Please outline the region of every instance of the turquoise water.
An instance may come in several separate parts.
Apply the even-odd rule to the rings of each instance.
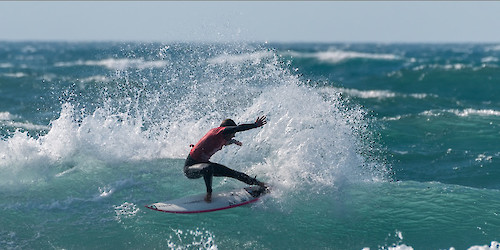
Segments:
[[[0,212],[0,249],[140,249],[144,248],[171,249],[382,249],[461,249],[496,246],[500,236],[500,171],[498,142],[500,138],[500,46],[495,44],[198,44],[10,42],[0,42]],[[203,180],[188,180],[182,173],[183,162],[192,144],[223,119],[232,118],[239,123],[249,122],[261,115],[268,115],[268,125],[236,135],[244,147],[226,147],[211,159],[273,184],[273,192],[256,204],[207,214],[184,215],[160,213],[144,208],[146,204],[204,192]],[[244,186],[235,180],[215,178],[214,190],[225,190]]]

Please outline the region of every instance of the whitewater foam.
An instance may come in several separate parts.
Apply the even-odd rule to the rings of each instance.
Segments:
[[[0,121],[3,120],[11,120],[16,118],[17,117],[13,115],[9,112],[0,112]]]
[[[341,89],[340,91],[348,94],[349,95],[367,99],[368,98],[385,99],[390,98],[394,98],[396,95],[396,93],[390,91],[384,90],[368,90],[364,91],[353,89]]]
[[[497,62],[500,60],[496,57],[488,56],[489,57],[485,57],[481,59],[482,64],[483,63],[488,63]]]
[[[485,68],[498,68],[498,65],[491,63],[496,62],[495,58],[487,57],[488,58],[483,58],[480,65],[468,64],[459,63],[449,64],[425,64],[416,66],[411,69],[414,71],[424,71],[429,69],[433,70],[456,71],[468,70],[477,71],[482,70]],[[424,73],[419,80],[422,80],[425,75]]]
[[[127,218],[134,217],[140,210],[137,206],[136,204],[129,202],[124,202],[123,204],[114,206],[115,215],[115,219],[120,222],[125,218]]]
[[[0,68],[10,68],[14,67],[13,64],[9,63],[0,63]]]
[[[336,50],[329,50],[327,51],[321,51],[312,53],[294,52],[287,53],[294,57],[310,58],[314,58],[320,61],[332,63],[338,63],[353,59],[359,59],[382,60],[398,60],[402,57],[392,54],[386,54],[368,53],[352,51]]]
[[[215,237],[213,233],[209,231],[204,229],[196,228],[195,230],[191,230],[171,229],[175,235],[169,235],[168,246],[171,249],[207,249],[214,250],[219,249],[215,241]]]
[[[226,53],[213,58],[208,60],[208,63],[215,64],[222,64],[226,63],[233,64],[237,64],[246,62],[250,62],[250,63],[255,65],[261,63],[262,60],[267,57],[270,57],[274,55],[272,52],[268,51],[256,51],[258,52],[250,53],[246,53],[235,55]]]
[[[343,88],[323,88],[317,91],[326,93],[333,94],[337,92],[340,93],[344,93],[350,96],[366,99],[387,99],[399,97],[400,98],[406,98],[410,97],[416,99],[425,99],[431,97],[436,99],[439,95],[424,93],[415,93],[407,94],[399,93],[387,90],[363,90]]]
[[[495,45],[491,46],[488,46],[483,49],[487,52],[494,51],[500,51],[500,45]]]
[[[391,54],[380,54],[366,53],[350,51],[328,51],[326,52],[319,52],[315,55],[319,60],[324,61],[335,63],[337,63],[345,60],[362,58],[361,59],[384,60],[395,60],[399,59],[399,57],[395,55]]]
[[[48,128],[47,126],[34,124],[29,122],[25,122],[17,121],[21,118],[19,116],[11,114],[10,112],[0,112],[0,125],[2,125],[18,129],[20,128],[30,130],[47,130]]]
[[[320,90],[302,84],[298,77],[284,69],[277,56],[267,50],[257,50],[246,54],[238,54],[222,51],[208,58],[190,57],[176,65],[168,64],[156,82],[144,80],[138,72],[131,71],[124,74],[120,71],[130,67],[161,67],[167,65],[166,61],[153,62],[140,59],[107,59],[99,61],[79,61],[67,63],[55,63],[59,68],[74,65],[95,65],[104,66],[119,71],[110,77],[110,85],[101,94],[102,101],[92,112],[80,107],[77,100],[63,102],[59,117],[51,122],[47,133],[37,138],[32,138],[25,133],[17,132],[6,141],[0,141],[0,167],[13,165],[37,171],[35,166],[60,166],[68,162],[89,160],[110,163],[170,158],[184,158],[189,150],[189,144],[195,143],[203,134],[226,118],[232,118],[240,123],[253,122],[257,116],[267,115],[269,122],[262,128],[238,134],[245,147],[228,147],[215,155],[212,160],[226,164],[282,186],[283,190],[311,186],[318,191],[338,186],[342,182],[370,181],[384,179],[384,171],[374,170],[382,165],[365,157],[376,145],[367,128],[369,123],[362,108],[348,104],[337,92],[324,93]],[[51,171],[50,176],[61,177],[73,172],[72,168],[63,168]],[[98,197],[105,197],[113,193],[113,188],[103,187]],[[192,65],[199,69],[195,79],[192,68],[185,65]],[[171,48],[160,51],[167,59]],[[249,71],[248,66],[247,61],[253,64]]]
[[[490,245],[478,245],[469,247],[468,250],[496,250],[500,249],[500,243],[496,241],[491,241]]]
[[[71,62],[58,62],[53,65],[56,67],[61,67],[84,66],[100,66],[105,67],[112,70],[124,70],[130,68],[142,69],[153,68],[162,68],[166,66],[167,62],[162,60],[154,61],[149,61],[142,58],[133,59],[125,58],[118,59],[114,58],[107,58],[109,59],[97,60],[79,60]]]
[[[358,153],[362,150],[370,150],[362,144],[360,135],[366,132],[364,112],[360,109],[349,109],[343,104],[338,95],[330,96],[326,99],[312,89],[294,84],[285,84],[262,94],[246,112],[244,116],[250,119],[251,115],[260,111],[268,115],[269,123],[260,130],[257,135],[243,135],[243,141],[250,140],[251,146],[257,153],[249,153],[253,150],[239,150],[235,152],[228,152],[225,157],[230,157],[236,161],[243,158],[248,162],[255,161],[255,155],[262,155],[264,161],[253,165],[253,171],[270,179],[272,183],[278,183],[285,189],[291,190],[309,187],[317,191],[327,188],[336,187],[346,180],[352,182],[373,180],[377,178],[373,170],[363,169],[371,164]]]
[[[467,117],[475,115],[480,116],[500,116],[500,111],[489,109],[476,109],[468,108],[466,109],[457,109],[435,110],[430,110],[420,113],[421,115],[432,116],[439,116],[443,114],[444,113],[451,113],[457,115],[455,116],[463,117]]]
[[[14,73],[5,73],[1,75],[3,76],[13,78],[21,78],[29,76],[26,73],[22,72],[16,72]]]

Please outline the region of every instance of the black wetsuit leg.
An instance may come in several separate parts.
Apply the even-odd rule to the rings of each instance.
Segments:
[[[185,163],[184,172],[187,177],[191,179],[195,179],[199,178],[203,176],[205,182],[207,193],[212,193],[212,176],[223,177],[228,177],[232,178],[237,179],[247,184],[252,185],[258,185],[260,182],[253,178],[241,172],[236,171],[229,168],[223,165],[217,163],[207,162],[198,162],[188,156]]]
[[[219,177],[228,177],[236,179],[250,185],[258,185],[259,182],[256,179],[249,176],[241,172],[236,171],[225,166],[217,163],[211,163],[211,165],[213,169],[213,175]]]

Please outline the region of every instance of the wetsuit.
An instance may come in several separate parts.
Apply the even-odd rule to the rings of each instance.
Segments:
[[[184,170],[185,176],[191,179],[196,179],[203,176],[206,186],[207,193],[212,193],[212,176],[222,177],[221,176],[234,178],[251,185],[258,185],[260,182],[255,179],[243,173],[231,169],[223,165],[216,163],[209,162],[210,157],[218,151],[225,145],[229,145],[233,142],[226,140],[226,136],[234,133],[256,128],[257,124],[243,124],[237,126],[219,127],[211,129],[191,150],[185,162]]]

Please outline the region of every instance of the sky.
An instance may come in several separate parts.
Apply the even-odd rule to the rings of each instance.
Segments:
[[[48,1],[34,2],[0,1],[0,41],[144,41],[170,42],[175,41],[201,41],[220,42],[231,41],[272,42],[377,42],[381,43],[408,42],[483,42],[496,43],[500,42],[500,1],[473,2],[463,1],[456,2],[448,1],[439,2],[429,1],[287,1],[246,1],[242,2],[230,1],[141,1]]]

